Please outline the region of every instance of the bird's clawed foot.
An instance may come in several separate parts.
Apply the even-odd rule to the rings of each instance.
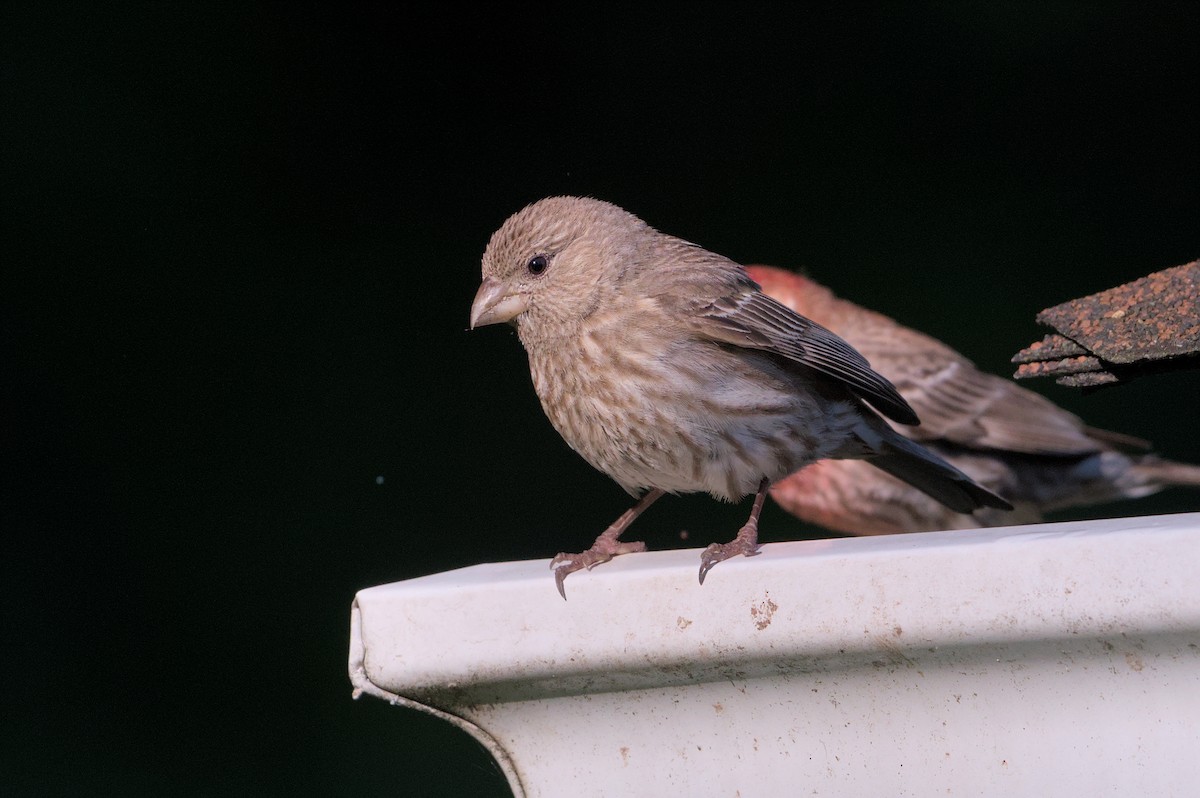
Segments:
[[[740,532],[738,537],[726,544],[710,544],[701,555],[701,563],[699,571],[699,583],[703,584],[707,573],[718,563],[739,555],[743,555],[748,557],[757,555],[759,551],[755,536],[751,538],[744,538]]]
[[[769,479],[763,478],[759,485],[749,518],[733,541],[723,544],[710,544],[701,555],[701,564],[699,572],[699,581],[702,586],[708,572],[718,563],[739,555],[754,556],[759,553],[757,541],[759,519],[769,486]]]
[[[590,569],[599,564],[606,562],[619,555],[646,551],[646,543],[639,541],[621,542],[601,536],[590,549],[580,553],[560,553],[551,560],[550,567],[555,573],[556,585],[561,596],[566,600],[564,581],[569,574],[584,569]]]

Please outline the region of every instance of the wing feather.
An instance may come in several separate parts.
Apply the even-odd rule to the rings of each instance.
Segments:
[[[770,352],[814,370],[843,384],[882,414],[900,423],[914,425],[919,423],[917,415],[892,384],[872,368],[867,360],[847,342],[830,331],[757,290],[757,286],[691,307],[686,315],[696,332],[725,343]]]

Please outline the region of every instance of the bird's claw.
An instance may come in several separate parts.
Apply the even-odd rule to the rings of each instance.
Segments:
[[[564,582],[567,576],[576,571],[590,568],[610,558],[606,556],[602,559],[592,551],[573,554],[567,553],[560,553],[551,560],[550,567],[554,572],[557,589],[564,600],[566,600]]]
[[[754,556],[759,553],[759,548],[756,542],[737,539],[725,544],[710,544],[701,555],[701,563],[699,571],[699,583],[702,585],[708,572],[718,563],[739,555]]]
[[[580,553],[560,553],[551,560],[550,567],[554,572],[557,589],[564,600],[566,600],[564,582],[567,576],[579,570],[590,570],[597,565],[607,562],[617,555],[645,551],[646,547],[644,542],[624,542],[611,545],[600,545],[599,541],[592,548]]]

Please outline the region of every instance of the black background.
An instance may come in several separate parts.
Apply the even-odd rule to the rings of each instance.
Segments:
[[[555,193],[587,194],[619,203],[659,228],[740,260],[806,269],[839,292],[949,341],[989,372],[1011,374],[1010,355],[1041,336],[1036,311],[1198,257],[1198,7],[1092,3],[942,3],[813,11],[741,4],[658,11],[644,5],[530,9],[230,4],[220,8],[130,3],[111,8],[77,4],[4,15],[2,147],[4,403],[3,636],[0,791],[6,794],[507,795],[507,786],[480,747],[440,722],[369,699],[352,703],[346,671],[349,607],[358,588],[487,561],[540,558],[584,546],[628,504],[623,492],[572,454],[540,414],[519,343],[508,329],[466,330],[482,250],[495,227],[527,202]],[[1100,426],[1150,438],[1166,456],[1200,461],[1196,373],[1156,378],[1088,396],[1046,383],[1030,385]],[[732,535],[747,509],[689,496],[662,503],[638,525],[653,547],[700,546]],[[1071,516],[1174,512],[1196,509],[1198,497],[1179,491]],[[763,540],[823,535],[768,505]]]

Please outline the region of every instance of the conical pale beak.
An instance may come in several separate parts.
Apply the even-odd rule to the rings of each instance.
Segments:
[[[491,277],[487,277],[483,281],[472,303],[470,318],[470,328],[511,321],[527,309],[527,302],[523,297],[506,293],[509,288],[506,284]]]

